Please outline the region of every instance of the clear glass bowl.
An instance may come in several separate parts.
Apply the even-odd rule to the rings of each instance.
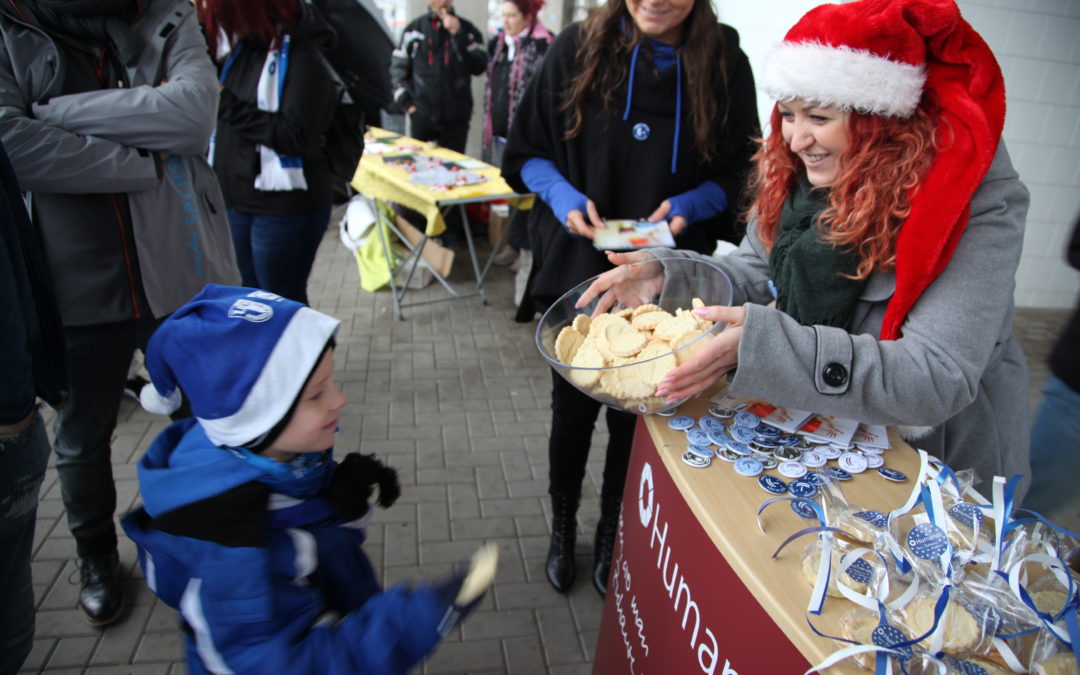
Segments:
[[[540,352],[552,367],[578,389],[603,404],[635,414],[652,414],[681,403],[665,404],[664,399],[655,395],[656,383],[670,370],[690,357],[723,328],[725,324],[699,325],[681,332],[677,340],[654,342],[647,352],[624,356],[641,338],[622,338],[625,328],[607,328],[602,325],[611,319],[600,319],[600,326],[593,323],[604,314],[629,314],[635,309],[644,314],[642,305],[653,304],[671,315],[692,310],[694,300],[699,299],[706,305],[731,305],[733,285],[725,272],[710,262],[686,258],[668,258],[661,261],[651,260],[621,266],[626,278],[608,297],[601,295],[581,307],[575,306],[597,278],[590,278],[564,294],[541,317],[536,333],[536,343]],[[581,340],[572,335],[566,336],[562,352],[564,357],[572,353],[568,364],[559,359],[556,343],[562,330],[576,325]],[[603,365],[589,366],[584,364],[600,363],[592,353],[577,355],[588,336],[578,329],[591,330],[593,346],[603,358]],[[646,336],[646,345],[662,331]],[[574,320],[581,314],[589,318],[587,328],[583,319]],[[611,351],[613,342],[619,345],[618,354]],[[625,316],[628,326],[637,317]],[[646,316],[638,324],[647,324]],[[578,342],[577,348],[566,346]]]

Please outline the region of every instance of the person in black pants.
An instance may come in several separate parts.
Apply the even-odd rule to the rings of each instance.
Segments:
[[[637,0],[611,0],[582,23],[569,26],[555,39],[517,109],[503,159],[503,174],[516,190],[536,193],[541,199],[529,213],[528,226],[534,259],[519,313],[544,310],[566,291],[612,266],[593,245],[594,227],[603,217],[668,219],[678,247],[712,253],[719,239],[736,240],[734,215],[758,131],[753,76],[734,29],[720,24],[706,0],[671,0],[670,10],[656,15]],[[552,536],[546,566],[547,577],[557,591],[567,593],[575,578],[576,517],[592,432],[601,405],[553,374],[549,488],[552,501]],[[635,421],[634,415],[609,409],[606,413],[609,437],[601,498],[601,512],[594,543],[593,585],[603,595],[606,589]]]

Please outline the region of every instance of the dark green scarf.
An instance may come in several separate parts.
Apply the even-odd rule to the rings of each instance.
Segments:
[[[770,255],[769,270],[777,291],[777,307],[804,325],[820,325],[846,328],[855,305],[867,280],[852,280],[841,275],[856,273],[859,257],[851,251],[837,248],[820,240],[817,220],[828,205],[828,190],[812,188],[805,176],[800,176],[798,183],[784,204],[780,218],[780,233]]]

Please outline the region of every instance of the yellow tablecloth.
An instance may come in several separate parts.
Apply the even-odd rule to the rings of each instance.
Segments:
[[[411,183],[407,172],[401,168],[385,164],[382,160],[382,155],[365,153],[362,157],[351,184],[359,193],[373,199],[396,203],[421,213],[426,218],[426,235],[437,236],[446,229],[440,210],[440,202],[473,198],[478,202],[505,199],[520,210],[531,207],[533,196],[524,197],[517,195],[501,176],[499,168],[489,165],[471,170],[490,179],[481,183],[444,190],[432,190],[425,186]],[[456,161],[477,162],[473,158],[445,148],[429,147],[428,143],[404,136],[400,136],[379,128],[369,127],[368,134],[375,139],[397,136],[390,143],[402,146],[418,146],[424,149],[417,152]]]

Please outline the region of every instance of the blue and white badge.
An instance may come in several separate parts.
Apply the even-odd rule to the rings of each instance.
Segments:
[[[912,554],[924,560],[935,561],[948,549],[948,540],[946,534],[938,527],[931,523],[922,523],[912,528],[907,537],[907,545]]]
[[[705,430],[694,427],[686,430],[686,436],[689,443],[697,445],[708,445],[712,442],[709,435]]]
[[[688,450],[682,454],[682,460],[690,466],[696,468],[703,468],[708,467],[711,463],[711,459],[698,456]]]
[[[724,445],[732,452],[741,456],[752,456],[752,449],[746,444],[731,440],[730,440]]]
[[[817,519],[817,514],[813,507],[805,501],[795,500],[791,502],[791,507],[792,511],[801,517],[812,520]]]
[[[708,459],[712,459],[715,455],[714,451],[706,445],[692,444],[688,446],[688,451],[700,457]]]
[[[806,475],[801,479],[810,482],[819,488],[827,486],[828,480],[821,473],[814,471],[808,471]]]
[[[761,474],[764,468],[759,460],[751,457],[742,457],[735,461],[734,467],[737,473],[746,476],[752,477]]]
[[[708,412],[712,415],[724,420],[733,418],[737,412],[731,408],[713,405],[709,407]]]
[[[801,454],[801,460],[808,468],[817,468],[825,466],[827,462],[826,456],[819,451],[813,450],[807,450]]]
[[[727,435],[726,431],[722,430],[718,432],[710,431],[707,432],[711,444],[717,445],[719,447],[728,446],[733,440]]]
[[[834,460],[839,458],[843,454],[842,451],[834,447],[827,445],[817,446],[816,452],[818,452],[828,460]]]
[[[811,482],[803,478],[791,482],[788,486],[788,490],[793,496],[811,499],[817,495],[818,491],[818,487]]]
[[[867,459],[861,454],[854,452],[844,452],[838,460],[839,467],[852,474],[863,473],[868,467]]]
[[[778,462],[775,458],[766,456],[757,456],[758,461],[761,463],[762,467],[766,470],[774,469],[778,466]]]
[[[678,408],[670,408],[668,409],[662,410],[655,413],[655,414],[660,416],[669,417],[674,416],[678,412]]]
[[[872,566],[865,559],[858,558],[846,569],[845,574],[857,582],[867,584],[872,580],[873,572]]]
[[[761,474],[758,479],[759,485],[767,492],[774,495],[782,495],[787,493],[788,487],[783,480],[768,474]]]
[[[724,423],[715,417],[707,415],[702,417],[697,421],[700,428],[710,433],[725,433],[725,427]]]
[[[798,436],[791,434],[785,434],[780,436],[776,439],[778,443],[783,446],[789,446],[793,447],[799,444],[800,439]]]
[[[872,469],[876,469],[884,465],[884,460],[882,456],[877,454],[864,454],[864,457],[867,463],[867,468]]]
[[[877,469],[878,474],[890,481],[899,482],[903,482],[907,480],[907,475],[897,470],[886,467],[882,467]]]
[[[882,512],[874,510],[867,510],[853,513],[852,516],[860,519],[876,527],[881,528],[886,527],[888,519],[886,515]]]
[[[695,422],[693,418],[688,416],[678,416],[669,420],[668,424],[670,428],[677,430],[685,430],[693,427]]]
[[[761,423],[755,428],[755,432],[760,436],[773,440],[777,439],[782,435],[782,431],[779,429],[763,423]]]
[[[974,529],[978,526],[981,529],[983,525],[984,517],[983,511],[974,504],[966,502],[958,502],[948,509],[948,513],[953,519],[969,528]]]
[[[807,472],[807,467],[797,460],[786,460],[779,463],[777,467],[778,472],[782,475],[788,478],[802,478]]]
[[[754,439],[755,435],[753,429],[742,426],[735,426],[730,428],[728,432],[733,439],[741,443],[749,443]]]
[[[865,453],[870,454],[882,455],[885,451],[885,448],[875,446],[871,446],[858,443],[856,443],[855,447]]]
[[[852,476],[849,472],[841,468],[832,466],[827,466],[821,470],[829,477],[841,481],[851,480]]]
[[[760,424],[760,418],[754,413],[747,411],[741,411],[735,415],[734,420],[735,424],[739,427],[745,427],[752,431]]]
[[[633,125],[632,130],[632,134],[635,139],[639,141],[644,141],[648,139],[652,131],[647,123],[638,123]]]

